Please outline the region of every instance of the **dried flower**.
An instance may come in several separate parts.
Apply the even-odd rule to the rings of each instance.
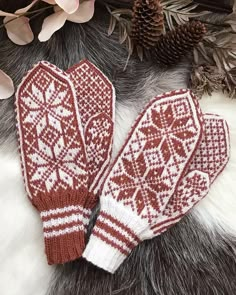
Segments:
[[[10,97],[14,94],[14,87],[12,79],[5,73],[1,70],[0,71],[0,100],[9,98]]]
[[[80,2],[79,0],[42,0],[45,2],[52,5],[57,5],[68,14],[72,14],[78,10]]]
[[[215,91],[221,90],[223,86],[223,81],[225,77],[224,73],[220,73],[216,67],[214,66],[206,66],[202,65],[194,69],[191,76],[191,79],[192,89],[200,99],[206,92],[209,96],[210,95]]]
[[[67,20],[73,22],[77,23],[81,23],[88,22],[92,17],[94,13],[94,4],[95,0],[80,0],[79,6],[75,12],[71,13],[66,12],[66,10],[62,9],[61,10],[62,4],[59,8],[59,6],[55,6],[54,9],[55,12],[51,15],[46,18],[45,19],[43,23],[42,30],[39,35],[38,37],[41,42],[43,42],[49,40],[54,33],[58,30],[63,27],[63,26]],[[68,9],[69,11],[69,7],[65,7]],[[65,1],[61,1],[59,2],[63,2]],[[72,8],[71,11],[73,11]],[[51,0],[49,1],[52,2]],[[55,1],[58,2],[60,1]]]
[[[45,19],[42,28],[42,30],[39,35],[39,41],[46,41],[58,30],[64,25],[67,20],[72,22],[79,23],[83,23],[89,21],[92,17],[94,13],[94,4],[95,0],[41,0],[43,2],[50,4],[54,9],[54,13],[46,18]],[[18,45],[25,45],[30,43],[34,40],[34,35],[29,24],[30,18],[27,17],[29,10],[37,3],[41,1],[39,0],[33,0],[29,5],[12,13],[8,13],[0,10],[0,16],[5,16],[4,21],[4,25],[6,29],[9,39],[13,42]],[[31,10],[31,15],[33,12]]]
[[[34,7],[34,5],[41,1],[50,4],[54,9],[54,13],[46,18],[43,23],[42,30],[39,35],[39,41],[45,41],[49,39],[55,31],[59,30],[64,24],[67,20],[72,22],[79,23],[83,23],[89,21],[92,17],[94,13],[94,4],[95,0],[33,0],[29,5],[23,8],[19,9],[14,13],[10,13],[0,10],[0,16],[4,16],[3,24],[1,27],[5,27],[8,36],[11,41],[18,45],[25,45],[30,43],[34,40],[34,36],[29,23],[30,19],[26,16],[35,13],[37,14],[39,10],[32,11],[28,12]],[[0,99],[4,99],[8,98],[12,96],[14,92],[14,87],[12,79],[5,73],[0,69]],[[46,9],[40,9],[40,12],[42,12],[49,7],[44,8]]]
[[[223,81],[223,92],[227,92],[231,98],[236,97],[236,67],[227,72],[226,71],[226,75],[224,80]]]
[[[14,14],[10,14],[2,11],[0,12],[0,16],[5,16],[4,21],[5,26],[7,33],[8,36],[11,41],[18,45],[25,45],[30,43],[33,41],[34,37],[33,33],[29,24],[29,18],[23,15],[26,13],[37,3],[37,0],[33,0],[31,4],[23,8],[17,10]]]

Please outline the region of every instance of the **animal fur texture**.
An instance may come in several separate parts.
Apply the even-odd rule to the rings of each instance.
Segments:
[[[207,197],[178,224],[162,235],[150,241],[144,242],[135,249],[130,256],[114,275],[109,274],[82,259],[56,267],[48,266],[44,252],[42,226],[39,215],[27,198],[22,179],[15,130],[14,98],[0,102],[0,263],[0,294],[9,295],[114,295],[236,295],[236,195],[235,191],[236,175],[236,126],[235,121],[236,101],[230,99],[221,94],[214,94],[214,97],[204,97],[200,102],[204,112],[210,112],[222,115],[229,122],[231,141],[231,158],[227,167],[211,188]],[[39,43],[36,38],[33,44],[22,47],[17,46],[9,41],[4,30],[0,30],[0,67],[13,77],[16,86],[25,74],[39,60],[48,60],[64,70],[86,57],[101,69],[115,85],[117,96],[114,157],[122,145],[129,130],[138,113],[149,100],[160,93],[188,86],[190,67],[187,60],[180,65],[170,69],[160,68],[151,61],[141,62],[135,57],[130,60],[126,71],[123,70],[128,56],[125,48],[118,43],[117,33],[110,37],[106,35],[109,17],[103,5],[105,1],[97,0],[95,18],[89,23],[81,25],[68,23],[46,43]],[[0,9],[13,11],[29,3],[31,1],[19,0],[0,0]],[[39,18],[32,21],[34,32],[38,32],[43,21]],[[120,5],[122,1],[108,1]]]

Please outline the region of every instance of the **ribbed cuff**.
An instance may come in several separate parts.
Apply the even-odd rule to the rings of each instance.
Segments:
[[[83,257],[97,266],[111,273],[115,272],[125,259],[131,252],[142,240],[142,233],[144,232],[150,231],[147,223],[142,220],[132,211],[112,199],[109,200],[105,199],[101,204],[101,210],[92,233],[88,244],[83,254]]]
[[[58,264],[63,264],[67,262],[75,260],[82,256],[83,251],[85,247],[85,234],[83,230],[79,226],[75,226],[72,228],[68,228],[68,233],[65,233],[49,238],[44,237],[45,246],[45,250],[47,259],[49,265]]]
[[[89,220],[91,210],[85,209],[84,204],[85,195],[87,195],[86,191],[81,190],[79,191],[72,192],[64,191],[57,194],[55,193],[48,195],[42,195],[38,198],[33,200],[35,205],[40,211],[40,215],[43,222],[43,228],[45,244],[45,250],[49,264],[61,264],[80,258],[85,247],[85,234]]]
[[[97,236],[93,234],[92,234],[84,252],[83,255],[84,258],[100,268],[101,268],[113,274],[116,270],[122,263],[124,261],[131,250],[125,254],[123,254],[118,250],[116,246],[111,246],[109,242],[105,241],[103,241],[103,238]]]
[[[84,208],[78,205],[73,205],[65,207],[54,209],[55,210],[44,211],[40,214],[43,221],[43,227],[45,243],[45,248],[48,261],[49,264],[60,264],[77,259],[81,256],[83,251],[85,247],[85,234],[89,220],[88,213]]]

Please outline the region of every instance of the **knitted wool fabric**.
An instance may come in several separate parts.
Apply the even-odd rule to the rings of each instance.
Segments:
[[[46,253],[49,264],[62,263],[75,259],[80,256],[84,246],[84,228],[83,217],[88,217],[89,212],[84,207],[87,195],[88,177],[83,132],[78,111],[77,100],[73,86],[69,79],[60,70],[46,62],[40,62],[29,72],[20,85],[16,97],[16,107],[20,148],[23,174],[28,195],[35,207],[39,210],[43,223]]]
[[[67,70],[67,74],[69,74],[71,81],[73,81],[76,92],[78,105],[85,138],[87,157],[87,164],[89,176],[89,195],[86,202],[86,208],[91,211],[98,201],[98,193],[101,186],[101,183],[108,168],[111,159],[115,116],[115,91],[113,85],[103,73],[91,63],[85,60]],[[88,223],[88,218],[83,222]]]
[[[225,167],[229,159],[230,149],[230,144],[228,126],[226,121],[222,118],[213,114],[206,114],[204,117],[204,126],[205,128],[203,137],[200,145],[188,169],[189,174],[185,176],[178,187],[175,193],[158,219],[158,223],[151,228],[156,236],[166,231],[171,226],[175,224],[195,205],[207,194],[207,191],[210,187],[206,190],[202,190],[199,180],[196,177],[190,178],[191,171],[201,171],[205,173],[209,176],[210,183],[211,185]]]
[[[133,127],[124,145],[116,159],[104,182],[101,199],[101,210],[89,241],[89,242],[82,256],[96,265],[110,272],[114,272],[137,244],[146,238],[155,237],[152,230],[169,201],[194,154],[202,134],[202,121],[201,114],[196,101],[190,91],[181,90],[159,96],[153,100],[139,117]],[[189,176],[198,178],[197,184],[205,191],[209,185],[209,178],[205,173],[198,171]]]

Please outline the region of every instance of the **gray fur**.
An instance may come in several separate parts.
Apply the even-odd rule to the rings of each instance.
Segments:
[[[54,278],[48,292],[49,295],[155,295],[231,295],[236,294],[236,267],[235,242],[233,238],[204,230],[198,222],[191,216],[187,216],[177,225],[161,236],[143,243],[136,248],[131,255],[119,269],[115,275],[111,275],[86,262],[83,259],[57,267]],[[117,34],[109,38],[106,33],[109,19],[106,10],[102,5],[104,1],[98,0],[95,18],[90,22],[81,26],[76,24],[68,23],[46,43],[40,43],[36,40],[30,45],[23,47],[16,46],[9,41],[4,32],[0,30],[0,67],[13,77],[15,83],[17,86],[28,69],[39,60],[48,60],[65,70],[85,57],[96,64],[112,81],[116,88],[118,104],[128,106],[135,112],[141,110],[144,104],[154,96],[165,91],[188,86],[189,72],[189,67],[187,62],[173,69],[160,68],[151,61],[146,61],[142,63],[135,57],[130,60],[126,71],[123,71],[127,57],[127,53],[124,47],[117,42]],[[16,137],[15,131],[14,98],[0,102],[0,144],[6,141],[13,141],[15,146]],[[29,2],[22,0],[0,0],[0,9],[8,9],[13,11]],[[42,19],[36,19],[32,23],[35,32],[39,30]],[[109,0],[111,4],[119,1]],[[119,112],[117,117],[122,117]]]
[[[113,295],[117,294],[122,295],[230,295],[235,294],[236,288],[236,271],[235,254],[232,246],[233,242],[223,238],[219,234],[207,232],[194,220],[189,216],[184,218],[181,222],[162,235],[152,240],[144,242],[135,249],[130,256],[113,276],[87,262],[83,259],[58,267],[49,295]]]

